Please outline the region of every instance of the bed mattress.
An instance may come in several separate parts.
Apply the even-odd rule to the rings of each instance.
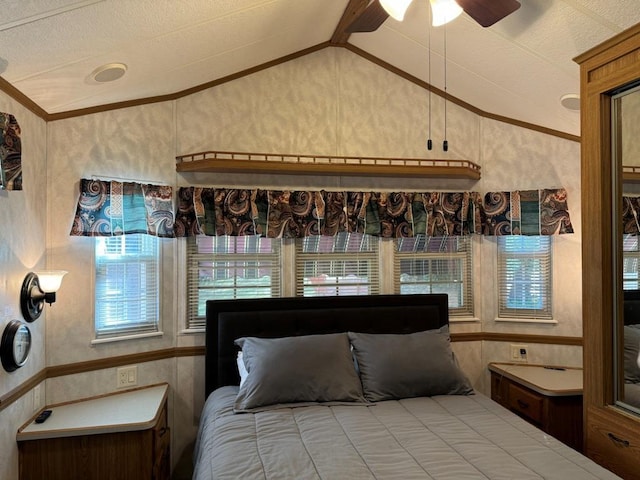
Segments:
[[[615,479],[620,478],[536,428],[481,394],[424,397],[385,401],[370,406],[340,405],[327,406],[321,405],[277,409],[256,413],[233,414],[233,403],[239,387],[227,386],[216,390],[209,396],[202,414],[194,457],[195,467],[193,479],[198,480],[229,479],[291,479],[300,480],[323,479],[387,479],[400,480],[423,479],[459,480],[470,479],[555,479],[564,480]]]

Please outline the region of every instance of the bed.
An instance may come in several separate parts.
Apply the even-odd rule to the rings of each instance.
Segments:
[[[478,392],[474,392],[449,347],[447,295],[382,295],[365,297],[289,298],[207,302],[205,405],[201,417],[194,455],[194,480],[235,479],[402,479],[614,479],[618,477],[533,426]]]

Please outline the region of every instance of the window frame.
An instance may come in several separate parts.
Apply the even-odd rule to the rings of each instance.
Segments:
[[[403,261],[425,262],[423,261],[433,262],[457,260],[461,262],[460,268],[461,274],[459,283],[462,290],[461,296],[462,304],[458,307],[449,306],[449,316],[452,321],[474,319],[475,312],[474,265],[473,242],[471,236],[431,237],[424,235],[417,235],[410,238],[396,238],[394,242],[393,274],[394,282],[394,294],[402,294],[402,285],[428,285],[431,291],[426,293],[448,293],[434,290],[434,285],[449,285],[456,284],[455,280],[445,282],[441,281],[407,282],[403,284],[401,268]],[[408,240],[412,240],[414,244],[412,251],[402,251],[402,244]],[[446,251],[448,242],[456,242],[456,251]],[[427,251],[431,248],[439,245],[439,251]]]
[[[184,312],[180,314],[184,321],[184,328],[183,333],[193,333],[204,332],[206,320],[205,314],[201,315],[195,312],[195,302],[199,300],[200,281],[196,286],[196,279],[199,278],[200,262],[214,262],[229,263],[245,261],[251,261],[251,257],[258,259],[262,258],[267,262],[272,262],[272,279],[270,287],[272,297],[278,297],[282,295],[283,289],[282,280],[283,276],[282,239],[269,239],[272,244],[272,251],[268,253],[256,253],[252,252],[246,253],[237,252],[229,253],[198,253],[194,252],[198,238],[209,239],[214,242],[219,241],[222,237],[226,243],[232,240],[237,243],[239,239],[246,239],[246,236],[209,236],[201,235],[187,237],[184,242],[184,254],[177,257],[185,259],[183,269],[184,280],[180,282],[184,287]],[[233,298],[240,298],[235,295],[237,287],[232,285],[228,290],[233,290],[234,294]],[[208,257],[208,255],[217,255],[225,258],[217,259]],[[259,240],[264,240],[265,237],[254,236]],[[263,296],[259,297],[241,297],[244,298],[267,298]]]
[[[332,237],[322,236],[311,236],[295,239],[294,265],[293,267],[295,296],[300,297],[363,295],[375,295],[381,293],[380,278],[380,263],[379,254],[381,241],[378,237],[359,233],[341,232]],[[308,266],[304,262],[338,262],[332,270],[344,270],[349,262],[365,262],[368,282],[354,282],[340,283],[336,275],[336,282],[332,283],[325,282],[316,286],[305,281]],[[332,252],[304,252],[305,246],[311,243],[315,243],[316,250],[329,247],[329,239],[333,239]],[[311,288],[322,289],[334,289],[335,294],[304,295]],[[362,247],[365,242],[369,249],[364,251],[344,251],[351,245],[357,242]],[[317,264],[315,270],[323,270]],[[361,291],[363,285],[367,287],[366,291]],[[356,268],[360,275],[360,265]],[[345,293],[340,293],[341,288]],[[342,262],[342,268],[338,264]]]
[[[93,320],[94,338],[90,343],[95,344],[153,336],[162,336],[161,322],[162,314],[162,298],[161,294],[163,281],[162,274],[162,243],[158,237],[144,234],[128,234],[126,235],[94,238],[93,247],[94,284],[93,293]],[[120,327],[106,328],[99,326],[100,302],[107,294],[101,290],[99,277],[101,265],[110,265],[117,266],[132,265],[136,264],[140,266],[153,264],[150,273],[153,277],[150,282],[154,284],[155,294],[148,298],[148,305],[155,313],[155,319],[143,321],[131,322]],[[129,258],[125,258],[120,261],[100,261],[98,251],[99,243],[124,242],[126,247],[127,240],[144,237],[144,241],[153,241],[155,252],[145,256],[144,264],[140,259],[140,254],[131,252]],[[114,300],[122,302],[122,298]],[[109,321],[102,321],[103,325]]]
[[[622,242],[623,247],[622,251],[623,255],[622,271],[623,275],[623,290],[635,290],[640,289],[640,237],[633,234],[624,234]],[[631,263],[635,263],[635,268],[627,268]],[[629,283],[633,283],[633,285],[629,287]],[[630,276],[635,273],[633,277]]]
[[[507,235],[497,236],[496,247],[497,251],[496,292],[497,296],[496,315],[496,321],[538,323],[557,323],[553,314],[553,296],[554,292],[553,283],[553,243],[552,236],[534,236]],[[513,269],[506,266],[508,261],[520,261],[529,259],[538,261],[542,263],[541,267],[542,271],[538,272],[542,278],[537,282],[530,281],[526,282],[522,281],[516,283],[521,286],[531,285],[535,283],[542,287],[541,300],[543,304],[541,308],[526,308],[508,307],[506,297],[514,286],[507,285],[508,281],[514,284],[515,280],[510,280],[506,277],[513,274]],[[525,241],[532,241],[536,239],[542,243],[546,243],[545,251],[534,251],[510,252],[506,251],[506,242]],[[545,246],[540,244],[538,248]]]

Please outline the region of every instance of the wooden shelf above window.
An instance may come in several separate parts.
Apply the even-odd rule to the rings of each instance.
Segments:
[[[176,157],[176,172],[254,173],[313,175],[365,176],[450,178],[480,180],[480,166],[468,160],[449,160],[402,158],[348,157],[275,154],[205,151]]]

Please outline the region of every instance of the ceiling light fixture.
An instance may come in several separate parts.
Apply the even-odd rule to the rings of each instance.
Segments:
[[[393,18],[398,21],[403,21],[404,16],[412,0],[379,0],[381,5],[389,15]]]
[[[560,101],[563,107],[569,110],[576,111],[580,110],[580,96],[577,94],[566,94],[561,97]]]
[[[101,83],[111,82],[117,80],[122,77],[125,73],[127,69],[126,65],[122,63],[109,63],[101,66],[97,68],[90,74],[90,78],[96,82]]]
[[[453,0],[430,0],[431,9],[433,13],[432,18],[432,25],[437,27],[445,24],[457,18],[464,10]]]

